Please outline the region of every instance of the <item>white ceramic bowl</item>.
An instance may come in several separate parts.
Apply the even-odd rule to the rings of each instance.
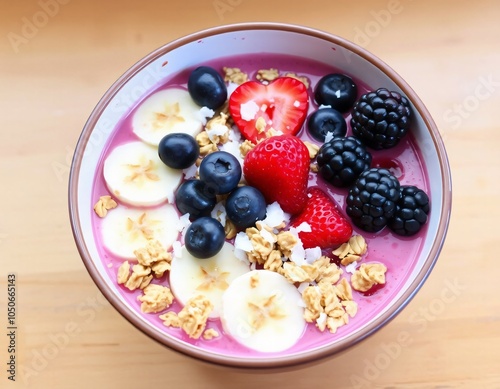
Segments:
[[[390,320],[409,302],[425,281],[437,259],[445,238],[451,209],[451,181],[449,167],[444,147],[437,128],[424,105],[415,93],[397,73],[379,59],[359,46],[331,34],[299,26],[269,23],[249,23],[218,27],[192,34],[167,44],[143,58],[123,74],[109,89],[95,108],[84,128],[77,145],[72,165],[69,186],[69,208],[72,227],[76,243],[84,263],[93,279],[104,295],[121,314],[134,325],[155,340],[173,349],[198,359],[226,366],[249,368],[268,368],[287,367],[311,362],[330,356],[351,346],[379,329]],[[369,85],[383,87],[403,93],[411,102],[414,113],[412,131],[426,165],[432,205],[426,238],[415,266],[404,284],[387,305],[362,326],[354,331],[347,331],[341,336],[334,337],[320,346],[298,352],[269,357],[234,356],[220,352],[208,351],[184,342],[153,325],[145,317],[131,307],[119,292],[117,285],[109,279],[93,235],[92,218],[92,190],[95,172],[104,149],[117,123],[134,104],[156,85],[179,71],[221,57],[260,52],[290,54],[334,65],[339,69]]]

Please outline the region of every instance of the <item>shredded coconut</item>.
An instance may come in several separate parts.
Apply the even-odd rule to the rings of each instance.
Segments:
[[[297,232],[295,233],[306,232],[312,232],[312,228],[311,227],[307,222],[304,222],[295,228],[293,229]],[[292,230],[291,228],[290,230]]]
[[[251,101],[241,104],[240,108],[241,118],[246,121],[249,121],[254,119],[256,115],[260,108],[252,99]]]
[[[291,216],[283,211],[281,207],[278,202],[273,202],[267,206],[266,211],[266,217],[263,221],[265,224],[273,228],[276,228],[281,225],[286,224],[289,222]]]
[[[204,106],[205,107],[200,108],[200,110],[196,112],[195,116],[200,120],[203,125],[206,125],[207,123],[207,118],[212,118],[215,113],[215,111],[209,108]]]
[[[310,283],[308,282],[302,282],[297,288],[298,291],[302,294],[305,289],[310,286]]]
[[[226,215],[227,215],[224,204],[222,202],[218,202],[214,208],[211,213],[211,217],[218,220],[224,228],[226,225]]]
[[[327,317],[329,317],[325,314],[327,313],[321,312],[318,318],[317,320],[316,318],[316,323],[319,329],[323,331],[325,329],[326,325]]]
[[[334,137],[334,133],[332,132],[327,132],[325,136],[325,143],[327,143],[331,141]]]
[[[276,236],[270,232],[264,229],[260,231],[261,236],[267,241],[272,244],[274,244],[276,241]]]
[[[229,132],[229,141],[239,143],[242,141],[241,134],[240,135],[239,131],[235,131],[231,129]]]
[[[233,251],[234,256],[239,260],[245,263],[249,263],[248,257],[246,252],[243,250],[239,249],[235,247]]]
[[[206,131],[211,141],[216,141],[217,137],[225,135],[228,131],[228,127],[226,125],[222,124],[213,124],[209,130],[207,127]]]
[[[306,263],[305,258],[305,250],[303,247],[302,242],[299,241],[292,249],[291,251],[290,260],[299,266],[305,263]]]
[[[195,178],[198,173],[198,166],[195,165],[197,164],[194,164],[189,167],[183,170],[185,180],[186,179]]]
[[[241,166],[243,166],[244,160],[242,157],[241,149],[240,147],[240,143],[239,143],[235,141],[230,141],[226,143],[221,145],[220,150],[223,151],[227,152],[233,155],[240,162]]]
[[[248,236],[245,232],[239,232],[236,236],[235,238],[234,245],[236,249],[238,249],[242,250],[246,252],[251,252],[253,249],[253,247],[249,237]]]
[[[314,247],[316,248],[305,249],[305,258],[306,262],[310,264],[314,262],[322,256],[322,252],[320,247]]]
[[[179,258],[183,257],[182,256],[182,246],[180,242],[179,241],[175,241],[172,246],[173,250],[173,253],[174,257]]]
[[[176,227],[177,231],[181,232],[191,224],[190,219],[189,221],[190,215],[191,214],[187,213],[179,217]]]
[[[356,270],[357,264],[356,260],[345,267],[346,272],[353,274]]]

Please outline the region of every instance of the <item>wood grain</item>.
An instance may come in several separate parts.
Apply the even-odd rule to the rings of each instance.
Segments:
[[[500,3],[493,0],[467,1],[346,1],[313,0],[306,2],[250,0],[230,1],[132,1],[29,0],[13,2],[2,1],[0,17],[0,148],[1,205],[0,232],[1,284],[5,285],[7,272],[17,273],[19,322],[17,386],[39,388],[114,388],[166,386],[207,389],[271,387],[276,388],[500,388],[500,288],[497,252],[500,185],[500,128],[497,116],[500,105]],[[70,231],[67,208],[67,181],[72,152],[88,115],[108,87],[134,62],[168,41],[203,28],[242,21],[274,21],[295,23],[329,31],[361,44],[387,62],[409,82],[430,110],[445,140],[453,173],[453,212],[447,240],[436,267],[419,293],[398,317],[367,340],[339,356],[311,367],[271,374],[243,373],[201,364],[163,348],[130,325],[103,299],[81,262]],[[7,338],[0,338],[0,387],[8,387],[5,371]],[[5,323],[5,290],[2,286],[0,322]],[[28,22],[37,23],[36,31],[25,27]]]

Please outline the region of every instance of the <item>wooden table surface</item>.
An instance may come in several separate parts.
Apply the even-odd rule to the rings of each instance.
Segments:
[[[7,328],[7,273],[17,273],[17,368],[15,384],[6,379],[8,336],[0,336],[0,387],[77,388],[185,387],[190,389],[231,388],[500,388],[500,276],[497,249],[500,214],[500,121],[500,2],[492,0],[465,1],[355,0],[266,1],[230,0],[152,1],[148,2],[79,0],[0,1],[0,199],[2,209],[0,219],[0,322],[2,335]],[[241,373],[196,363],[161,346],[131,326],[105,300],[89,276],[77,252],[70,229],[67,208],[67,182],[72,152],[86,119],[104,92],[129,66],[154,49],[175,38],[208,27],[244,21],[269,21],[297,23],[335,33],[366,47],[387,62],[407,80],[425,102],[442,133],[448,151],[453,175],[453,212],[447,240],[436,267],[419,293],[398,317],[367,340],[339,356],[307,368],[271,374]],[[409,342],[397,343],[403,333],[409,335]]]

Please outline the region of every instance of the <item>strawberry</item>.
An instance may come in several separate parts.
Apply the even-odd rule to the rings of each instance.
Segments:
[[[243,168],[243,173],[248,184],[257,188],[262,192],[268,204],[277,201],[285,212],[295,214],[299,212],[304,208],[307,201],[307,190],[310,160],[307,148],[299,138],[291,135],[280,135],[271,137],[261,142],[245,156]]]
[[[236,125],[244,137],[254,143],[267,138],[266,134],[272,127],[277,133],[294,135],[299,132],[306,117],[308,109],[308,96],[307,89],[301,81],[288,77],[281,77],[266,85],[253,81],[249,81],[242,84],[231,94],[229,101],[229,111]]]
[[[311,232],[299,231],[299,236],[303,244],[304,248],[313,248],[317,246],[323,249],[332,248],[348,241],[352,234],[352,226],[339,210],[337,206],[329,196],[318,187],[311,187],[307,192],[309,197],[306,205],[303,211],[292,220],[291,226],[296,227],[305,222],[311,227]]]

